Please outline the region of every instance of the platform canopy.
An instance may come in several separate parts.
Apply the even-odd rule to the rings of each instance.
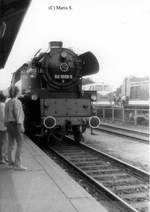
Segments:
[[[32,0],[0,0],[0,69],[4,68],[5,65],[12,48],[16,37],[20,27],[23,20],[23,18],[31,1]]]

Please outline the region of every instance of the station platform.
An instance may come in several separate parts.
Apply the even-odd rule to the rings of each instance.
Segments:
[[[26,170],[16,170],[6,165],[0,165],[0,212],[41,212],[45,211],[54,212],[105,212],[108,211],[88,193],[76,182],[58,165],[41,150],[28,138],[24,135],[24,140],[22,157],[24,166],[29,168]]]

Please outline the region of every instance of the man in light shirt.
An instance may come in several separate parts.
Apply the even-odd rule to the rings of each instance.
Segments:
[[[23,137],[22,133],[24,132],[23,121],[24,123],[24,114],[21,101],[18,99],[19,93],[19,88],[15,86],[16,87],[11,87],[9,91],[10,97],[6,102],[5,107],[5,123],[7,127],[8,137],[9,142],[8,149],[8,158],[9,164],[18,169],[26,169],[26,167],[23,167],[21,163],[21,154],[23,141]],[[17,144],[17,147],[15,155],[15,161],[13,161],[12,156],[12,152],[14,144],[15,140]]]

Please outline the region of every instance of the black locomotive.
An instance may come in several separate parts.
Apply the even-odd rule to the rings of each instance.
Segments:
[[[99,69],[99,65],[95,56],[90,51],[80,55],[75,54],[71,49],[63,48],[61,41],[50,42],[50,51],[48,52],[40,53],[37,57],[37,53],[30,62],[25,64],[16,71],[13,75],[12,82],[12,87],[20,78],[21,80],[22,100],[25,113],[25,127],[26,133],[30,136],[36,136],[40,135],[50,143],[52,136],[58,139],[62,139],[64,135],[71,134],[74,136],[75,141],[79,142],[83,139],[82,134],[89,123],[91,127],[97,127],[99,124],[99,119],[95,116],[91,117],[93,113],[92,108],[92,100],[96,97],[96,93],[82,90],[82,77],[85,76],[97,73]]]

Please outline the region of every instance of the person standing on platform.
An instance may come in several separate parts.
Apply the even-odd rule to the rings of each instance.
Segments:
[[[6,147],[5,143],[7,142],[7,136],[6,127],[4,122],[5,110],[5,102],[4,104],[6,97],[2,94],[4,93],[0,93],[0,164],[7,164],[5,160],[5,145]]]
[[[24,114],[22,104],[20,100],[18,99],[19,93],[19,88],[15,86],[10,88],[9,93],[10,97],[7,101],[5,107],[5,123],[7,127],[8,137],[9,144],[8,145],[8,159],[9,165],[11,165],[15,168],[19,169],[23,169],[24,170],[28,168],[22,166],[21,161],[21,154],[23,142],[23,138],[24,126],[23,127],[24,119]],[[17,144],[17,147],[15,155],[15,161],[13,161],[12,156],[12,151],[14,146],[15,140]]]
[[[97,109],[95,107],[93,103],[92,105],[92,116],[97,116]],[[94,133],[94,128],[90,127],[91,129],[91,135],[96,135],[96,133]]]

